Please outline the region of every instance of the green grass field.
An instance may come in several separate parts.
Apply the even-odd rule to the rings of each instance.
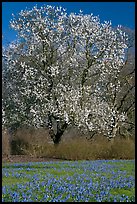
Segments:
[[[95,161],[63,161],[39,162],[3,164],[2,177],[2,202],[23,202],[27,201],[31,202],[35,201],[42,202],[65,202],[69,201],[76,202],[118,202],[135,202],[135,160],[97,160]]]

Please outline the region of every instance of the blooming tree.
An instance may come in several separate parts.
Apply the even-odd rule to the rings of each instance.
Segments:
[[[66,10],[61,8],[49,6],[38,8],[36,6],[31,10],[25,10],[20,12],[18,16],[14,16],[11,22],[11,27],[18,32],[18,41],[11,43],[9,47],[3,51],[3,77],[3,81],[5,89],[3,100],[3,125],[7,127],[13,126],[14,124],[35,126],[37,128],[41,126],[49,128],[49,132],[55,144],[58,144],[64,132],[69,125],[74,125],[84,131],[104,133],[108,138],[114,138],[118,129],[119,124],[123,124],[126,119],[126,112],[119,112],[119,105],[117,101],[117,96],[121,86],[119,79],[120,72],[125,62],[125,50],[127,47],[125,43],[126,37],[119,27],[115,30],[111,27],[111,22],[107,22],[101,23],[99,17],[91,15],[85,15],[80,11],[79,15],[73,13],[67,15]]]

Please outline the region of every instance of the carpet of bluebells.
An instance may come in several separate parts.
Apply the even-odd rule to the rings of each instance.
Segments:
[[[96,161],[65,161],[35,162],[25,163],[3,164],[2,173],[2,202],[65,202],[69,201],[74,202],[135,202],[135,160],[98,160]]]

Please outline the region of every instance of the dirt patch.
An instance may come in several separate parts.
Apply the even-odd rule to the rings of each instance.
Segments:
[[[22,162],[20,163],[25,162],[39,162],[54,161],[63,161],[63,160],[55,158],[41,158],[33,157],[25,155],[9,155],[11,156],[3,157],[2,160],[3,163],[8,163],[6,162],[11,163],[17,163]]]

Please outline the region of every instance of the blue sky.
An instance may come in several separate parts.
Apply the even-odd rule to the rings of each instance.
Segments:
[[[98,14],[101,21],[102,22],[106,20],[107,21],[111,20],[112,24],[112,26],[122,25],[130,28],[133,29],[135,28],[135,2],[3,2],[2,5],[2,33],[4,37],[3,40],[3,45],[4,45],[13,40],[15,40],[16,36],[16,32],[10,29],[9,26],[9,22],[12,18],[12,13],[16,14],[20,12],[22,10],[27,8],[30,9],[37,4],[38,6],[39,7],[44,5],[48,5],[61,6],[67,9],[68,14],[72,12],[77,13],[80,9],[83,10],[83,14],[88,14],[93,13],[96,17]]]

